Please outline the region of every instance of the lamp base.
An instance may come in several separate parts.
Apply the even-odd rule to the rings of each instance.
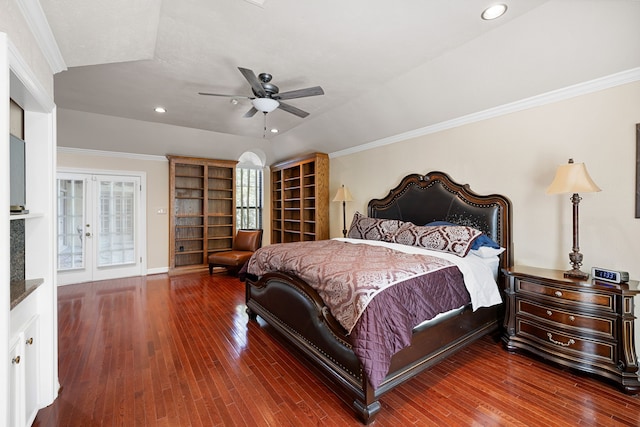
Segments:
[[[564,272],[564,277],[567,278],[571,278],[583,280],[587,280],[589,277],[589,273],[584,272],[578,269],[574,268],[574,269],[567,271]]]

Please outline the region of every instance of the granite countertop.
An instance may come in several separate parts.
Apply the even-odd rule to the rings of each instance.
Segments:
[[[43,283],[44,283],[44,279],[31,279],[33,280],[15,281],[10,281],[10,309],[14,308]]]

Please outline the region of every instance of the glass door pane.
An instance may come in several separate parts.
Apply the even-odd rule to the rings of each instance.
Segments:
[[[85,179],[57,179],[58,224],[57,231],[58,248],[57,267],[59,271],[66,271],[70,270],[81,269],[85,267],[85,244],[84,228],[86,223],[85,214]]]
[[[106,177],[99,179],[98,210],[97,247],[98,251],[97,258],[97,267],[116,266],[136,263],[136,256],[135,201],[137,184],[133,181],[113,180]]]

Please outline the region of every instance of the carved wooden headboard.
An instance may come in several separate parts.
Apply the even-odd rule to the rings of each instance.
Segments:
[[[413,174],[407,176],[383,199],[372,199],[368,205],[368,217],[394,219],[411,222],[417,225],[424,225],[434,221],[446,221],[475,228],[483,232],[506,249],[501,258],[501,267],[513,266],[511,203],[507,197],[498,194],[480,195],[472,191],[468,184],[457,184],[446,173],[434,171],[425,175]]]

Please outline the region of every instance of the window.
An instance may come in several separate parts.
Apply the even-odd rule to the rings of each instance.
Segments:
[[[263,175],[262,166],[259,160],[255,154],[249,152],[242,155],[240,161],[236,169],[236,229],[262,229],[263,198]],[[248,154],[253,156],[247,156]]]

